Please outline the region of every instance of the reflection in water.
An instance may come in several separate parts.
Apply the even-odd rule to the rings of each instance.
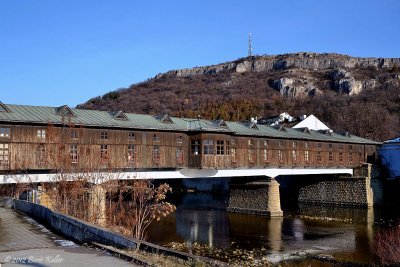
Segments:
[[[176,218],[176,233],[189,243],[198,242],[206,244],[211,248],[215,246],[222,248],[226,248],[229,244],[228,235],[229,237],[229,227],[227,215],[224,209],[225,205],[224,199],[216,199],[210,194],[186,194],[183,199],[182,204],[178,206],[175,214]]]
[[[204,210],[200,210],[198,211],[184,208],[186,209],[178,209],[175,214],[176,218],[176,233],[182,237],[182,238],[190,243],[194,242],[198,242],[206,244],[211,248],[215,246],[222,248],[228,247],[228,240],[229,232],[226,212],[211,210],[210,211]]]
[[[272,250],[277,251],[281,251],[282,249],[282,229],[283,217],[279,217],[277,218],[271,218],[268,222],[268,230],[267,239],[269,242],[269,246]]]
[[[257,251],[270,258],[279,260],[287,258],[301,251],[312,253],[332,253],[336,258],[348,261],[366,263],[376,262],[377,258],[374,255],[373,244],[376,231],[375,224],[381,217],[377,218],[378,211],[371,209],[359,209],[302,205],[296,211],[284,210],[284,217],[272,218],[226,212],[226,206],[227,197],[217,197],[207,193],[188,193],[183,195],[180,201],[176,201],[177,210],[166,218],[151,225],[148,233],[149,241],[165,245],[171,242],[184,242],[188,244],[199,243],[206,245],[211,249],[223,249],[232,251],[236,248]]]

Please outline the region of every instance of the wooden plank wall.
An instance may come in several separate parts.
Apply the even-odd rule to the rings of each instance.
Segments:
[[[27,170],[56,169],[63,165],[75,169],[120,168],[214,168],[222,169],[230,168],[298,167],[357,167],[376,153],[376,146],[344,143],[334,143],[299,140],[293,140],[237,136],[214,133],[194,133],[170,132],[112,129],[102,129],[74,127],[36,126],[30,125],[1,125],[11,128],[10,138],[0,137],[0,143],[9,144],[10,165],[0,164],[0,170]],[[201,155],[191,155],[190,144],[191,140],[199,140],[201,144]],[[203,145],[205,140],[213,140],[213,155],[204,155]],[[70,145],[76,145],[78,149],[78,163],[70,163]],[[38,149],[41,145],[45,147],[46,154],[43,164],[38,164]],[[224,155],[216,155],[217,141],[224,141]],[[135,153],[133,162],[128,162],[128,146],[134,146]],[[101,145],[106,145],[108,157],[101,159],[100,154]],[[46,130],[46,138],[42,139],[37,136],[37,130]],[[107,133],[107,139],[101,139],[102,133]],[[155,152],[158,148],[160,157],[155,157]],[[181,151],[182,157],[178,155],[177,150]],[[306,151],[310,160],[306,161]]]

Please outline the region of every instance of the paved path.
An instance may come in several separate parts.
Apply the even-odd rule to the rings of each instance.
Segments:
[[[134,266],[133,264],[110,255],[103,251],[80,246],[70,241],[64,239],[56,235],[34,220],[24,215],[8,209],[0,208],[0,267],[19,265],[40,267],[45,266],[94,266],[98,267],[103,266]]]

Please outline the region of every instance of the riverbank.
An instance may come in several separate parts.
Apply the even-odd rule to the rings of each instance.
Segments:
[[[126,237],[103,228],[66,215],[60,214],[40,205],[10,198],[3,198],[0,206],[21,212],[35,219],[57,233],[80,244],[86,244],[106,249],[111,253],[119,255],[141,265],[152,266],[162,261],[166,266],[226,266],[223,262],[181,252],[166,248],[147,242]]]

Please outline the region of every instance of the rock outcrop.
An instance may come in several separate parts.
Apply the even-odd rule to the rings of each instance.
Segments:
[[[198,75],[215,74],[224,71],[233,71],[240,73],[253,71],[254,72],[260,72],[276,70],[283,70],[295,68],[317,71],[318,70],[322,70],[342,68],[364,68],[387,69],[395,67],[400,67],[400,58],[356,58],[344,55],[323,53],[324,54],[314,53],[295,53],[291,54],[287,54],[274,56],[255,56],[234,61],[211,66],[177,70],[170,71],[162,74],[158,74],[156,78],[168,76],[174,76],[183,77],[193,75]]]
[[[279,90],[281,95],[284,96],[292,98],[303,98],[307,96],[312,96],[316,94],[319,90],[311,83],[308,82],[307,79],[300,79],[288,78],[284,77],[274,81],[273,85],[275,89]]]

